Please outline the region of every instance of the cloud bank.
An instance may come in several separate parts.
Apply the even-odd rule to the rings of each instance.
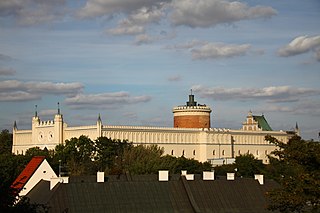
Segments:
[[[132,96],[127,92],[113,92],[115,93],[111,93],[89,94],[79,94],[73,97],[66,98],[65,103],[69,106],[74,109],[81,109],[86,108],[90,109],[91,108],[95,109],[100,108],[118,108],[128,104],[134,104],[147,102],[151,100],[151,96]]]
[[[41,82],[25,82],[14,80],[9,80],[5,81],[0,81],[0,102],[7,101],[27,101],[40,99],[44,95],[64,95],[71,96],[76,94],[80,92],[85,87],[80,83],[63,83]]]
[[[0,68],[0,76],[10,76],[15,75],[16,71],[14,69],[10,68]]]
[[[238,1],[234,1],[214,0],[186,0],[182,1],[178,0],[174,0],[171,5],[172,9],[171,20],[174,25],[185,25],[191,27],[201,27],[203,28],[215,26],[219,24],[231,23],[239,21],[248,19],[265,18],[269,18],[277,14],[277,13],[273,8],[264,6],[260,6],[250,7],[247,5]]]
[[[32,25],[51,22],[55,20],[63,18],[66,14],[66,0],[52,0],[48,1],[30,0],[14,0],[8,1],[0,1],[0,17],[6,17],[10,16],[15,18],[16,23],[20,25]]]
[[[217,43],[219,42],[213,43],[207,41],[193,40],[182,44],[177,44],[172,46],[168,46],[167,49],[171,49],[179,51],[183,50],[184,52],[185,50],[190,51],[193,60],[219,59],[224,58],[230,58],[234,57],[243,56],[253,51],[250,44],[235,44]]]
[[[192,86],[193,91],[198,93],[201,97],[224,101],[231,100],[243,101],[256,100],[263,100],[272,103],[295,102],[300,101],[304,97],[316,96],[320,95],[320,89],[304,88],[297,88],[289,86],[276,86],[260,88],[230,88],[216,87],[212,88],[199,85]]]
[[[320,36],[315,36],[311,37],[305,36],[299,36],[294,39],[287,45],[283,47],[278,50],[278,55],[283,57],[287,57],[301,54],[309,52],[314,52],[317,60],[320,61]]]

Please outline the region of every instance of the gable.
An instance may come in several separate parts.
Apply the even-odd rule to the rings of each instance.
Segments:
[[[48,180],[48,181],[53,177],[57,177],[55,173],[49,164],[46,160],[44,156],[36,156],[31,159],[31,160],[26,167],[21,173],[11,186],[12,188],[16,189],[20,196],[26,195],[40,180]]]

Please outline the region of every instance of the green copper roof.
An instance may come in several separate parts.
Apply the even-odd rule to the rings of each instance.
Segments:
[[[264,115],[260,116],[253,116],[254,120],[258,122],[258,124],[259,128],[260,128],[264,131],[272,131],[272,129],[266,120],[264,116]]]

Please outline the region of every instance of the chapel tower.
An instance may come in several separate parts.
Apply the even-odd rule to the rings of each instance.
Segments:
[[[210,120],[210,114],[212,111],[209,107],[203,104],[197,104],[197,103],[194,99],[194,94],[193,96],[192,91],[191,89],[191,93],[189,96],[189,101],[186,102],[186,105],[178,106],[173,108],[174,120],[174,127],[177,128],[209,128],[211,127]]]

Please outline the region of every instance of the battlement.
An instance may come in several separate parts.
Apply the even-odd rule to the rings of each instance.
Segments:
[[[210,107],[209,107],[205,105],[189,106],[184,105],[182,106],[178,106],[173,108],[173,112],[182,111],[202,111],[211,112],[211,111]]]
[[[46,121],[38,121],[40,122],[36,125],[39,127],[41,126],[42,127],[49,126],[47,127],[51,126],[50,127],[54,126],[54,121],[53,120],[50,120]]]

